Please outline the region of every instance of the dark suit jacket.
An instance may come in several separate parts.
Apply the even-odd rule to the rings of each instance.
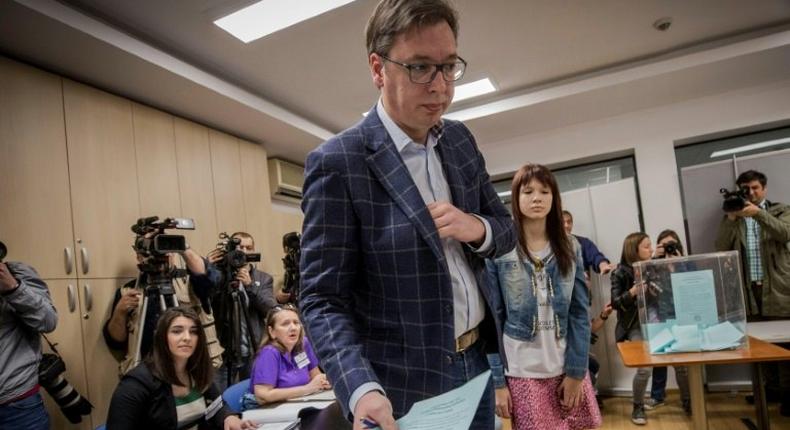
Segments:
[[[327,141],[309,155],[307,160],[302,208],[305,215],[302,242],[300,306],[305,324],[321,361],[346,416],[350,396],[361,384],[373,381],[381,384],[392,404],[396,418],[406,414],[413,403],[453,389],[449,361],[455,351],[453,297],[450,276],[439,236],[427,207],[389,135],[373,108],[362,122]],[[505,317],[499,290],[491,288],[486,280],[484,258],[499,256],[511,250],[516,242],[512,219],[491,185],[482,157],[470,132],[460,122],[446,121],[437,147],[455,206],[466,212],[483,216],[492,226],[493,244],[486,256],[479,256],[466,247],[466,255],[487,304],[487,316],[480,329],[490,351],[501,350],[501,323]]]

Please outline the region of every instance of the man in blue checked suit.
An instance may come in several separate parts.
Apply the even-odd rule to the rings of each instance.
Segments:
[[[472,134],[462,123],[440,119],[452,100],[455,81],[462,77],[467,64],[457,53],[457,13],[443,0],[383,0],[377,7],[366,28],[371,78],[382,94],[377,104],[360,123],[330,139],[308,156],[302,208],[305,214],[302,245],[300,305],[304,321],[346,417],[353,417],[354,429],[363,428],[362,419],[378,423],[384,430],[395,429],[394,419],[406,414],[414,402],[449,391],[488,369],[485,353],[501,351],[501,324],[504,314],[499,291],[490,287],[484,277],[484,259],[505,254],[515,246],[516,238],[512,220],[493,188]],[[490,382],[471,428],[493,429],[494,392]]]

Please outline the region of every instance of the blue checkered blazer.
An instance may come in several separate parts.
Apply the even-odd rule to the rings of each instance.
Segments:
[[[305,216],[302,239],[300,307],[306,328],[346,416],[350,395],[363,383],[378,382],[385,390],[397,418],[406,413],[415,402],[453,389],[448,361],[455,350],[452,286],[440,238],[424,201],[374,108],[362,122],[332,138],[310,153],[307,159],[302,207]],[[491,185],[482,157],[469,130],[460,122],[446,121],[437,147],[455,206],[468,213],[473,213],[486,218],[492,227],[493,245],[486,258],[503,255],[515,247],[516,237],[512,219]],[[490,287],[485,276],[484,258],[466,249],[466,255],[488,307],[481,331],[490,352],[501,351],[501,324],[504,319],[504,311],[499,290]]]

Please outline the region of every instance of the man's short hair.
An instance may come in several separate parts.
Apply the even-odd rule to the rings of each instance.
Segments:
[[[765,187],[767,183],[767,179],[766,175],[760,172],[753,170],[749,170],[740,174],[737,179],[736,184],[740,186],[756,180],[764,187]]]
[[[567,215],[572,221],[573,219],[573,215],[567,210],[563,210],[562,213],[563,215]]]
[[[236,232],[231,235],[232,238],[246,239],[250,239],[252,241],[253,247],[255,246],[255,242],[253,236],[246,232],[240,231]]]
[[[382,0],[377,6],[369,20],[366,27],[366,40],[368,55],[375,53],[382,55],[388,55],[396,37],[416,27],[430,26],[441,22],[446,21],[450,27],[456,40],[458,36],[458,15],[455,9],[445,0]]]

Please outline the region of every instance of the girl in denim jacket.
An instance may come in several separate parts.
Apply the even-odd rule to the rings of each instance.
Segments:
[[[600,427],[601,417],[587,370],[587,364],[590,334],[590,320],[588,315],[589,295],[584,279],[581,252],[578,242],[564,231],[560,196],[555,178],[545,166],[527,163],[516,174],[512,183],[512,211],[519,241],[514,251],[487,263],[490,280],[502,290],[506,313],[503,343],[508,366],[506,371],[498,355],[489,355],[496,389],[496,413],[506,419],[512,416],[514,429],[586,429]]]

